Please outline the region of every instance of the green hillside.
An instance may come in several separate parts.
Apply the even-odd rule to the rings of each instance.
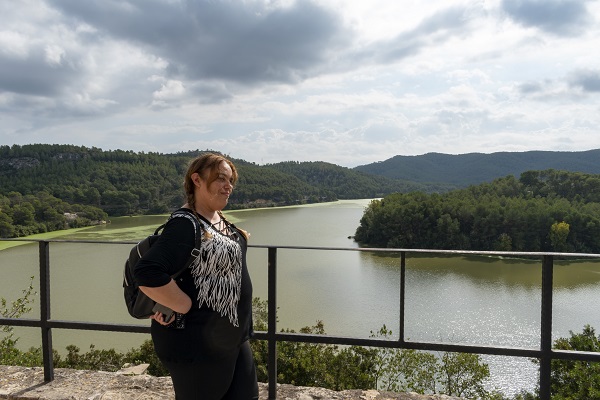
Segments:
[[[15,193],[24,196],[43,192],[69,204],[79,204],[97,207],[111,216],[169,212],[183,203],[182,180],[188,162],[202,151],[197,150],[173,154],[148,153],[118,150],[112,151],[68,145],[33,144],[21,146],[0,146],[0,195],[7,196]],[[243,208],[331,201],[343,198],[366,198],[377,197],[398,191],[422,190],[427,191],[435,190],[421,184],[410,184],[389,178],[375,176],[327,163],[284,163],[273,165],[261,166],[241,160],[232,159],[238,167],[240,178],[230,199],[230,208]]]
[[[431,185],[427,185],[374,175],[324,162],[294,162],[293,161],[267,165],[267,167],[288,175],[292,175],[314,187],[334,192],[341,199],[348,199],[381,197],[387,193],[418,191],[434,192],[445,189],[445,187],[435,187]]]

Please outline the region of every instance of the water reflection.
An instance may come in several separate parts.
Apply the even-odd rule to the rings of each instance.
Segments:
[[[484,285],[491,284],[499,284],[527,289],[539,289],[541,285],[541,260],[494,257],[483,256],[441,255],[432,256],[419,253],[408,253],[406,259],[407,268],[424,271],[428,271],[434,274],[449,275],[459,275],[465,279],[473,280],[478,284]],[[558,289],[580,288],[587,286],[598,286],[600,282],[600,261],[595,259],[585,260],[559,260],[554,262],[554,287]],[[366,260],[365,263],[384,268],[400,268],[400,252],[385,253],[379,252],[361,252],[361,257]]]

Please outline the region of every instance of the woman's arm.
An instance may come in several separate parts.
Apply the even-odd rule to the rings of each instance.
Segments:
[[[178,285],[170,276],[178,272],[190,257],[190,253],[195,244],[195,226],[186,218],[177,217],[168,221],[159,239],[149,250],[136,265],[134,272],[134,279],[138,284],[141,291],[153,300],[179,313],[187,313],[192,305],[192,301],[188,295],[180,289]]]
[[[185,314],[190,310],[192,303],[190,297],[181,290],[172,278],[170,282],[163,286],[155,287],[139,286],[139,289],[145,294],[153,300],[179,313]]]

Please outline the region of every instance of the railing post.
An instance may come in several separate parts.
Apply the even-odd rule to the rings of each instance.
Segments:
[[[268,330],[267,334],[268,338],[268,399],[275,400],[277,396],[277,344],[276,339],[277,303],[276,299],[277,261],[277,248],[269,246],[268,251]]]
[[[540,348],[541,352],[540,367],[540,400],[550,400],[551,396],[551,386],[550,382],[551,376],[552,348],[552,304],[553,282],[553,256],[549,255],[544,255],[542,261],[542,287],[541,310],[541,339]]]
[[[400,343],[404,344],[405,340],[405,291],[406,283],[405,285],[406,267],[406,252],[402,251],[401,254],[400,282],[400,298],[399,321],[399,339]]]
[[[44,370],[44,379],[46,383],[54,380],[52,334],[51,329],[48,325],[48,321],[51,317],[50,306],[50,273],[49,250],[49,242],[45,241],[39,241],[39,248],[40,283],[40,314],[42,341],[42,351]]]

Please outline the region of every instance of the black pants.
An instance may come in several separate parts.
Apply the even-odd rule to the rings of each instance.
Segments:
[[[247,340],[241,347],[237,355],[233,358],[225,358],[217,363],[213,362],[208,363],[180,363],[161,360],[163,364],[170,372],[177,400],[247,400],[258,399],[258,388],[255,365],[249,344]]]

